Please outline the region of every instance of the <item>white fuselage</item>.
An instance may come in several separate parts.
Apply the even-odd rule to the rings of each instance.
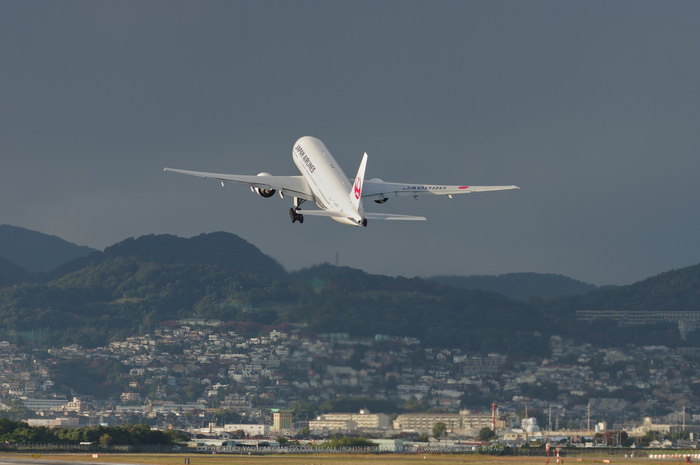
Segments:
[[[350,195],[353,187],[345,174],[322,142],[315,138],[307,136],[299,139],[295,144],[292,152],[294,162],[308,183],[314,195],[315,203],[323,210],[339,214],[338,218],[332,215],[332,219],[341,223],[358,226],[362,223],[362,203],[360,199],[359,209],[354,206]]]

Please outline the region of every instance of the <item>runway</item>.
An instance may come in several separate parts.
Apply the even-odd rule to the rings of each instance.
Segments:
[[[0,456],[0,465],[22,465],[26,464],[37,465],[85,465],[88,461],[89,456],[84,460],[66,460],[62,458],[50,459],[39,458],[37,459],[31,458],[9,457],[4,457]],[[89,463],[99,465],[103,464],[106,465],[139,465],[132,462],[100,462],[99,458],[89,459]]]

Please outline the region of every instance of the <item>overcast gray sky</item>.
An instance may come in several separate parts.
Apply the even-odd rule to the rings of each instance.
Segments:
[[[132,236],[164,232],[186,237],[218,230],[239,234],[291,270],[334,260],[375,273],[408,276],[494,274],[524,271],[562,274],[594,284],[627,284],[670,269],[700,263],[698,200],[700,196],[700,2],[590,1],[546,2],[494,1],[470,2],[354,1],[350,2],[4,1],[0,3],[0,222],[25,227],[100,249]],[[424,215],[428,222],[371,222],[367,228],[352,228],[324,218],[308,218],[303,225],[289,221],[290,198],[262,199],[244,187],[162,172],[163,167],[244,174],[297,175],[291,154],[294,142],[304,134],[321,138],[350,177],[355,174],[363,152],[369,152],[367,177],[388,181],[484,185],[517,184],[522,190],[437,198],[397,199],[367,210]]]

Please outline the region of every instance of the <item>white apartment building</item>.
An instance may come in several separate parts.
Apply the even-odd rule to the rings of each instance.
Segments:
[[[340,428],[341,424],[347,424],[349,428],[370,429],[390,429],[389,417],[385,414],[381,413],[377,414],[373,414],[366,410],[362,410],[358,413],[330,413],[321,415],[315,420],[309,421],[309,429],[319,431],[325,429],[329,430],[346,429]]]

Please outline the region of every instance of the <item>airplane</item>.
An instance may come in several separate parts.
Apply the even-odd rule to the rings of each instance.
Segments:
[[[164,171],[172,172],[220,181],[223,188],[226,181],[248,185],[252,191],[264,198],[271,198],[277,191],[282,199],[286,195],[294,196],[293,207],[288,211],[292,222],[304,223],[304,216],[325,216],[343,224],[355,226],[367,226],[367,220],[394,220],[425,221],[426,217],[383,213],[365,212],[363,200],[372,200],[378,204],[383,204],[391,198],[408,196],[416,198],[420,195],[446,195],[450,198],[456,194],[514,189],[520,189],[516,186],[458,186],[423,184],[389,183],[376,178],[365,181],[364,178],[368,156],[365,152],[352,186],[349,180],[322,141],[314,137],[306,136],[299,139],[294,145],[292,152],[294,162],[302,176],[274,176],[263,171],[257,175],[238,175],[213,173],[164,168]],[[301,210],[301,205],[308,200],[313,202],[321,209]]]

